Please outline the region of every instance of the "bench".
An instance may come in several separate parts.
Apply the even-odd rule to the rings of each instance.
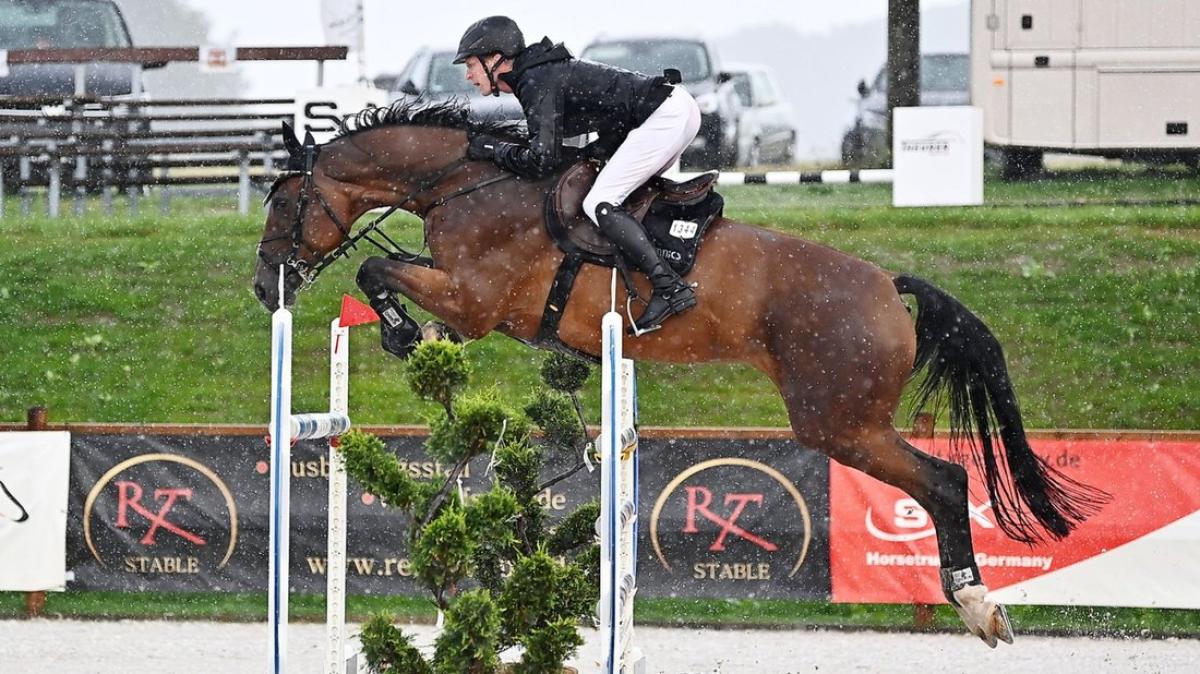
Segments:
[[[0,100],[0,201],[4,192],[21,195],[22,209],[29,211],[33,188],[46,188],[50,216],[58,216],[62,194],[74,194],[79,213],[86,194],[102,193],[106,208],[111,210],[113,191],[124,190],[130,197],[130,208],[136,210],[139,193],[149,186],[163,187],[163,208],[168,208],[171,186],[237,184],[239,213],[248,213],[250,185],[270,178],[275,165],[286,157],[280,134],[281,122],[292,118],[292,99],[198,99],[149,101],[77,99],[36,99]]]

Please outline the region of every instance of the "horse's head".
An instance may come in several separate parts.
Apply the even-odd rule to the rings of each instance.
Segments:
[[[516,132],[506,123],[471,123],[462,104],[454,100],[445,103],[397,102],[386,108],[368,108],[344,123],[335,140],[318,147],[309,133],[302,144],[285,122],[283,137],[289,158],[284,172],[277,178],[266,198],[267,220],[259,246],[254,281],[255,294],[269,311],[278,308],[281,286],[284,304],[291,306],[298,291],[309,285],[326,266],[343,254],[390,212],[402,208],[425,218],[426,213],[452,199],[507,177],[489,163],[467,171],[466,147],[468,130],[510,137]],[[351,229],[358,217],[374,207],[391,207],[379,218],[352,235]],[[369,236],[365,241],[379,245]],[[384,250],[390,255],[402,251]]]
[[[308,285],[331,260],[331,254],[347,238],[351,224],[350,201],[343,184],[329,178],[317,165],[322,147],[315,144],[311,135],[307,133],[303,144],[299,141],[291,127],[284,122],[283,138],[289,157],[286,168],[271,187],[266,198],[267,216],[264,232],[258,246],[254,283],[255,295],[269,311],[278,308],[282,267],[283,304],[290,306],[294,302],[297,291]]]

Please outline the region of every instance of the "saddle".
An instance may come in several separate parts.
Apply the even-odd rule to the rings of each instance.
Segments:
[[[597,163],[587,160],[572,165],[564,171],[547,197],[544,208],[544,218],[549,236],[565,254],[550,289],[537,335],[530,344],[598,363],[597,356],[568,347],[558,336],[558,328],[576,278],[584,262],[626,271],[628,265],[618,259],[619,251],[583,212],[582,203],[600,171]],[[642,223],[663,260],[683,277],[692,269],[701,240],[708,227],[723,211],[724,199],[712,189],[718,176],[712,172],[681,183],[657,176],[638,188],[623,204],[624,209]]]
[[[633,192],[623,205],[624,210],[641,222],[664,261],[671,265],[681,276],[690,271],[703,236],[709,225],[723,212],[723,198],[712,189],[718,174],[706,173],[685,182],[677,182],[661,177],[653,178]],[[564,253],[580,256],[586,262],[608,267],[617,267],[617,249],[600,231],[582,210],[582,201],[594,183],[599,171],[598,165],[591,161],[581,161],[565,170],[548,196],[545,206],[545,221],[549,235]]]

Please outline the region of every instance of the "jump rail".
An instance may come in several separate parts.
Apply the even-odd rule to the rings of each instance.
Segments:
[[[893,179],[893,169],[855,169],[851,170],[831,170],[803,172],[799,171],[773,171],[762,173],[751,173],[735,171],[721,171],[717,181],[717,185],[791,185],[817,183],[830,184],[869,183],[891,183]],[[702,174],[689,172],[671,176],[677,180],[688,180]]]

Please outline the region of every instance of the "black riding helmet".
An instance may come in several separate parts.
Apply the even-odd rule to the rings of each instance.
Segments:
[[[466,29],[460,41],[454,64],[463,63],[470,56],[482,57],[494,53],[499,53],[507,59],[513,58],[525,48],[525,42],[521,31],[514,20],[505,16],[490,16],[476,22]]]

